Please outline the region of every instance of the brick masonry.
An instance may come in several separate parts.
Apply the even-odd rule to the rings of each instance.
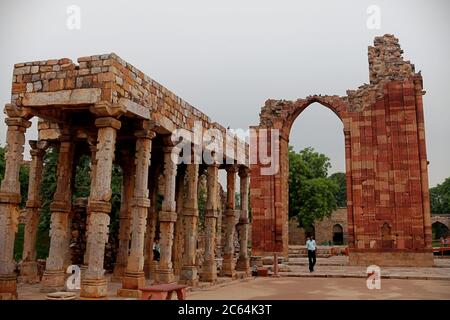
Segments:
[[[348,90],[345,97],[316,95],[294,101],[278,100],[267,100],[260,114],[260,125],[251,128],[258,129],[280,129],[279,149],[280,165],[278,173],[273,175],[261,175],[260,170],[264,165],[258,163],[251,166],[251,192],[250,196],[253,218],[253,254],[258,256],[281,251],[286,257],[288,252],[288,145],[290,129],[297,116],[312,103],[317,102],[331,109],[342,120],[344,127],[346,163],[348,231],[349,257],[350,264],[409,265],[429,266],[433,264],[431,249],[431,232],[424,120],[422,97],[424,93],[421,74],[415,72],[413,64],[403,59],[398,39],[391,35],[374,38],[374,46],[368,48],[370,83],[353,90]],[[250,145],[256,145],[256,135]],[[269,147],[271,142],[268,133]]]

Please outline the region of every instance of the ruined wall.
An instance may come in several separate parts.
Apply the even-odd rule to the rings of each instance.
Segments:
[[[157,82],[152,79],[136,68],[113,53],[109,54],[80,57],[77,64],[66,58],[55,60],[47,60],[14,64],[11,102],[12,106],[39,108],[39,116],[46,118],[44,122],[39,122],[39,128],[42,129],[43,138],[54,139],[57,135],[58,127],[53,119],[60,117],[61,108],[50,109],[55,99],[65,105],[78,105],[94,104],[100,101],[111,103],[113,107],[125,108],[130,115],[151,119],[168,133],[181,128],[192,131],[196,121],[200,121],[203,129],[216,128],[225,137],[227,132],[225,128]],[[243,164],[248,156],[248,149],[239,138],[239,158]],[[227,141],[222,142],[232,145],[234,141]],[[35,93],[48,93],[45,95],[32,95]]]
[[[428,178],[422,98],[423,92],[421,74],[414,72],[414,66],[408,61],[404,61],[398,40],[391,35],[375,38],[374,46],[369,48],[369,64],[370,82],[353,91],[348,90],[348,97],[326,96],[312,96],[294,101],[268,100],[260,115],[261,123],[257,128],[276,128],[280,130],[279,143],[280,169],[277,174],[270,176],[261,175],[261,163],[251,166],[251,204],[253,211],[253,254],[275,251],[286,253],[288,241],[287,237],[288,163],[287,150],[290,128],[299,114],[312,103],[317,102],[331,109],[343,122],[345,139],[348,229],[348,238],[350,253],[350,263],[363,265],[374,263],[381,265],[432,265],[430,211],[429,207]]]

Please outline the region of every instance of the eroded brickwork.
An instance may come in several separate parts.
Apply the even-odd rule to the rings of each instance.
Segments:
[[[369,66],[370,82],[353,91],[349,90],[346,97],[316,95],[294,101],[268,100],[260,113],[260,125],[254,129],[280,129],[279,147],[280,165],[278,173],[273,175],[261,175],[262,164],[251,165],[251,202],[253,218],[253,255],[259,255],[276,251],[283,252],[287,257],[288,235],[288,145],[290,129],[297,116],[312,103],[317,102],[331,109],[341,120],[344,126],[347,188],[348,238],[351,264],[408,265],[432,265],[430,212],[429,205],[427,162],[422,98],[423,92],[421,74],[414,71],[414,65],[402,59],[402,51],[397,39],[391,35],[375,38],[374,46],[369,48]],[[256,144],[256,137],[253,137],[252,145]],[[270,134],[266,134],[268,139],[272,143]]]

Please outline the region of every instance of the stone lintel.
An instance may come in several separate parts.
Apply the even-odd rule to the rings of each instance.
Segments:
[[[37,107],[41,107],[53,105],[78,105],[93,104],[99,102],[101,99],[101,94],[102,92],[100,88],[84,88],[82,89],[66,90],[62,90],[54,92],[42,92],[26,93],[22,101],[22,105],[26,106]]]
[[[150,110],[147,108],[128,99],[124,98],[120,98],[118,103],[123,106],[125,107],[126,112],[131,114],[139,118],[146,119],[150,119]]]

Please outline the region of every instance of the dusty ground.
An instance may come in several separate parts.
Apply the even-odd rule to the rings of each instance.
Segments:
[[[228,278],[219,278],[217,284],[212,286],[208,283],[200,283],[198,287],[188,291],[187,298],[196,300],[209,299],[213,300],[230,299],[240,299],[244,300],[259,299],[377,299],[450,299],[450,259],[435,259],[435,266],[428,268],[406,267],[385,267],[381,269],[381,290],[368,290],[366,284],[366,267],[360,267],[348,266],[347,256],[335,256],[328,258],[318,258],[315,272],[309,273],[307,258],[292,258],[285,265],[291,270],[287,272],[280,272],[281,278],[262,277],[239,280],[232,280]],[[29,300],[46,299],[46,294],[40,292],[40,284],[31,285],[22,283],[18,285],[19,299]],[[117,289],[121,288],[121,283],[113,283],[109,282],[108,299],[113,300],[125,299],[117,296]],[[147,286],[152,284],[147,280]]]
[[[381,289],[368,290],[366,284],[366,280],[361,278],[261,278],[257,278],[225,286],[217,289],[192,292],[187,297],[188,300],[218,300],[227,299],[250,300],[256,299],[267,300],[275,300],[279,299],[294,300],[301,300],[316,299],[320,300],[339,299],[450,299],[450,281],[444,280],[415,280],[381,279]]]

